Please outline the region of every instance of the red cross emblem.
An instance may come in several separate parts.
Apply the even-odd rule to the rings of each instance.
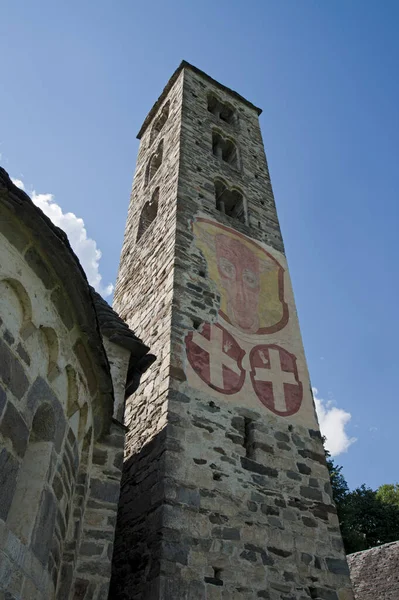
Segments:
[[[203,323],[202,329],[188,333],[185,340],[187,357],[193,369],[205,383],[222,394],[235,394],[242,388],[246,374],[242,366],[242,360],[245,353],[231,334],[218,324]]]
[[[303,396],[303,389],[302,384],[299,380],[295,356],[277,345],[272,344],[270,345],[259,345],[254,347],[250,352],[251,379],[254,389],[260,401],[269,409],[276,414],[282,416],[289,416],[297,412],[300,408]]]

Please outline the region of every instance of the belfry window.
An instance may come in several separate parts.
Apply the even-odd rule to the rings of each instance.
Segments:
[[[155,174],[161,165],[163,158],[163,140],[161,140],[158,146],[156,151],[152,154],[147,165],[145,175],[145,185],[147,186],[148,184],[153,178]]]
[[[215,194],[216,208],[221,212],[232,218],[233,218],[243,223],[247,224],[247,209],[246,202],[241,192],[236,189],[229,189],[227,185],[221,180],[215,180]]]
[[[143,207],[141,213],[137,232],[137,236],[136,241],[138,242],[148,228],[155,219],[157,215],[159,198],[159,186],[154,191],[152,195],[151,200],[146,202]]]
[[[208,111],[216,117],[229,124],[235,124],[236,120],[236,114],[233,108],[229,104],[221,102],[215,95],[209,93],[208,98]]]
[[[164,106],[159,116],[155,120],[151,130],[150,137],[150,145],[161,131],[168,118],[169,114],[170,102],[167,102]]]
[[[214,131],[212,135],[212,140],[213,154],[220,159],[229,164],[234,168],[238,169],[238,154],[236,146],[230,139],[226,139],[221,136],[217,131]]]

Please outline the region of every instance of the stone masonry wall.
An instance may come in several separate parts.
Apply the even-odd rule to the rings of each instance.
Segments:
[[[350,573],[356,600],[397,600],[399,597],[399,542],[394,542],[349,555],[347,555]]]
[[[165,373],[170,375],[130,400],[127,424],[130,428],[117,532],[117,546],[110,597],[114,600],[241,600],[262,598],[272,600],[354,600],[328,476],[275,205],[255,107],[185,63],[168,93],[162,97],[145,122],[134,189],[139,189],[146,158],[145,141],[164,104],[178,91],[182,103],[169,125],[178,133],[173,148],[165,142],[163,160],[168,161],[175,184],[167,205],[173,217],[163,210],[147,231],[146,250],[133,240],[139,221],[139,208],[130,210],[116,294],[116,308],[157,354],[166,350]],[[241,194],[248,211],[241,221],[218,210],[214,188],[225,187],[225,205]],[[167,252],[158,253],[154,272],[146,271],[141,257],[157,251],[159,229],[168,234]],[[171,268],[168,294],[154,285],[164,264]],[[207,109],[209,92],[224,106],[223,118]],[[163,337],[153,341],[144,333],[154,324],[165,332]],[[223,139],[225,161],[215,146],[215,138]],[[162,420],[153,419],[162,392]],[[234,168],[231,151],[235,145],[238,160]],[[159,377],[154,370],[148,379]],[[165,313],[158,310],[161,300]]]
[[[170,361],[171,315],[174,265],[174,247],[181,122],[182,76],[177,80],[155,118],[161,114],[167,102],[170,112],[157,136],[150,126],[141,139],[115,293],[114,308],[144,342],[150,346],[157,359],[154,365],[144,374],[139,390],[126,402],[125,423],[128,428],[118,521],[110,598],[139,598],[147,586],[158,587],[159,553],[160,506],[163,495],[163,455],[165,447],[165,434]],[[158,187],[159,191],[157,217],[137,241],[138,233],[144,206],[149,202]],[[149,161],[163,139],[163,162],[147,186],[146,177]]]
[[[100,365],[103,357],[89,353],[85,332],[81,330],[74,307],[64,287],[65,270],[59,275],[48,260],[55,252],[45,254],[35,235],[43,240],[50,234],[46,223],[29,218],[32,230],[22,225],[24,210],[29,210],[30,200],[12,186],[2,171],[0,181],[0,533],[0,598],[8,600],[79,600],[104,600],[108,594],[110,563],[123,456],[124,430],[119,424],[104,423],[108,398],[103,398],[93,359]],[[18,206],[17,216],[8,208]],[[112,381],[109,374],[108,388],[112,392]],[[60,248],[56,247],[57,257],[61,255]]]
[[[345,600],[353,597],[314,406],[267,165],[256,111],[189,68],[184,71],[181,154],[178,196],[175,277],[172,324],[172,376],[168,418],[168,447],[165,458],[165,503],[161,571],[161,598],[251,599],[256,598],[303,600],[310,598]],[[248,205],[248,225],[221,213],[216,207],[214,181],[220,177],[230,189],[239,189],[245,197]],[[236,144],[239,158],[237,169],[212,154],[212,133],[215,129]],[[230,125],[208,111],[207,96],[211,92],[234,109],[237,119]],[[278,399],[275,384],[262,382],[268,378],[276,352],[279,359],[280,376],[290,381]],[[252,310],[255,318],[247,318]]]

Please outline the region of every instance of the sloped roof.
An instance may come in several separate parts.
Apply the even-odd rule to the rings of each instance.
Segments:
[[[149,351],[149,347],[144,344],[134,333],[127,324],[99,294],[91,287],[91,291],[97,315],[100,325],[101,333],[112,342],[129,350],[135,359],[139,360],[142,357]]]
[[[375,547],[364,551],[351,554],[347,556],[350,573],[356,600],[399,600],[399,541],[398,541]]]

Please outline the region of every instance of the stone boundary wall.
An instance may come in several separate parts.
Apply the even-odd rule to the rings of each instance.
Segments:
[[[399,541],[397,541],[363,551],[351,554],[347,556],[350,572],[356,600],[398,600],[399,596]]]

